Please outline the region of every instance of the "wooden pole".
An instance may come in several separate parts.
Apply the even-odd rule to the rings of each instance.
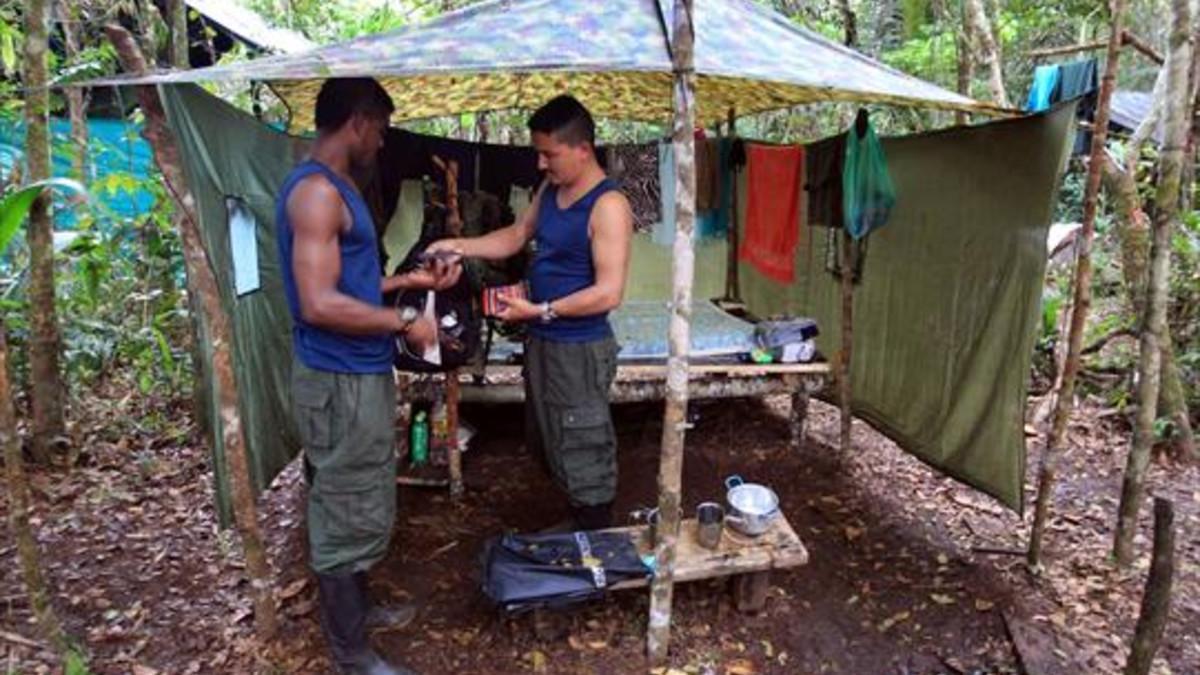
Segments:
[[[837,377],[839,396],[840,418],[840,447],[843,454],[850,450],[852,421],[851,402],[852,395],[850,377],[853,335],[853,262],[851,252],[853,241],[844,227],[831,236],[840,236],[842,245],[840,286],[841,304],[841,343],[839,352]]]
[[[217,381],[219,412],[225,456],[228,460],[235,521],[242,541],[253,601],[256,627],[259,637],[265,641],[274,636],[278,626],[271,580],[271,572],[260,532],[240,413],[238,388],[232,365],[233,333],[229,318],[221,306],[216,278],[201,239],[194,198],[184,180],[179,150],[167,125],[161,102],[155,89],[141,85],[136,91],[145,119],[144,135],[151,146],[167,187],[184,215],[180,220],[182,246],[190,291],[200,298],[212,343],[212,362]],[[132,35],[121,26],[109,25],[105,29],[126,71],[138,75],[146,72],[146,63]]]
[[[1126,29],[1122,31],[1122,44],[1132,46],[1135,50],[1139,52],[1159,65],[1166,63],[1164,57],[1147,42]]]
[[[1119,567],[1127,567],[1133,560],[1133,541],[1137,526],[1137,517],[1143,497],[1145,476],[1155,438],[1154,424],[1157,417],[1161,378],[1162,353],[1166,329],[1172,231],[1180,221],[1180,186],[1191,99],[1188,78],[1192,47],[1190,0],[1173,0],[1173,23],[1170,38],[1165,103],[1165,138],[1160,154],[1156,198],[1156,210],[1153,218],[1148,293],[1141,333],[1137,391],[1138,408],[1135,420],[1133,444],[1130,449],[1124,476],[1114,543],[1115,560]]]
[[[728,245],[725,295],[725,299],[732,302],[741,302],[740,290],[738,248],[739,243],[738,194],[738,184],[736,167],[731,165],[733,187],[731,193],[730,215],[727,236]],[[728,111],[728,135],[730,142],[736,142],[736,110],[732,106]]]
[[[658,480],[660,520],[657,529],[656,555],[657,569],[652,583],[647,640],[648,657],[653,664],[665,663],[668,654],[677,541],[680,521],[682,470],[688,398],[688,360],[694,263],[693,236],[695,221],[695,186],[694,105],[695,75],[693,61],[693,45],[692,0],[674,0],[673,42],[674,104],[673,146],[676,169],[676,231],[673,254],[673,284],[667,374],[667,393],[664,415],[660,468]]]
[[[1039,474],[1037,499],[1027,559],[1029,565],[1036,567],[1039,563],[1048,510],[1073,402],[1075,384],[1080,361],[1086,319],[1090,307],[1092,276],[1091,254],[1097,208],[1097,199],[1105,156],[1105,145],[1109,124],[1111,98],[1114,90],[1118,64],[1121,28],[1127,0],[1114,0],[1111,31],[1104,74],[1097,105],[1085,190],[1082,227],[1077,239],[1074,291],[1067,344],[1067,353],[1062,373],[1062,384],[1057,394],[1051,431],[1046,442]]]
[[[1148,675],[1169,616],[1175,561],[1175,538],[1172,501],[1156,497],[1154,504],[1154,538],[1151,564],[1130,654],[1124,671],[1125,675]]]
[[[1030,50],[1026,52],[1027,56],[1036,58],[1072,54],[1081,52],[1098,50],[1107,48],[1109,40],[1099,40],[1090,42],[1058,47]],[[1164,62],[1164,57],[1142,39],[1126,30],[1121,33],[1121,46],[1131,46],[1137,51],[1161,66]]]
[[[449,489],[452,499],[460,498],[464,490],[461,450],[458,441],[460,391],[459,370],[454,369],[445,373],[444,386],[444,403],[447,415],[446,437],[443,442],[447,443],[446,449]],[[445,199],[447,211],[445,223],[448,237],[461,237],[463,225],[458,199],[458,175],[459,167],[456,161],[443,161],[439,156],[434,156],[434,164],[445,172]]]

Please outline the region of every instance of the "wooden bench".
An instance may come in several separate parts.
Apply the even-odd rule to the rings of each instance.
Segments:
[[[682,520],[677,541],[674,579],[676,583],[723,577],[734,577],[735,604],[740,611],[760,611],[764,605],[769,589],[769,575],[771,570],[792,568],[807,564],[809,557],[807,550],[789,522],[781,514],[768,531],[757,537],[747,537],[727,527],[723,530],[721,541],[716,549],[708,549],[700,545],[697,536],[697,522],[694,518]],[[639,554],[645,555],[653,553],[647,525],[613,528],[608,531],[629,533],[638,547]],[[650,582],[649,578],[614,583],[612,590],[647,587]]]

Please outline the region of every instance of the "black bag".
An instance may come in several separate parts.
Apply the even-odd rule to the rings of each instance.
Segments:
[[[478,351],[480,345],[482,320],[476,304],[476,291],[470,275],[465,269],[456,285],[434,294],[434,313],[439,323],[440,364],[429,363],[419,354],[413,353],[400,335],[396,338],[395,367],[400,370],[425,373],[449,371],[466,365]],[[441,238],[427,228],[418,241],[409,251],[398,269],[399,274],[409,272],[421,266],[419,256],[432,242]],[[393,301],[397,307],[414,307],[421,315],[425,314],[428,291],[411,289],[398,292]]]
[[[628,532],[575,532],[560,534],[532,535],[507,534],[491,539],[484,547],[483,592],[506,612],[518,612],[541,607],[558,607],[602,596],[608,587],[618,582],[649,577],[652,571],[642,562]]]

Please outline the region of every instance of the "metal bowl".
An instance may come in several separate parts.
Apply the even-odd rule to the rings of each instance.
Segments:
[[[733,475],[726,479],[727,494],[726,498],[730,508],[730,514],[725,518],[732,528],[746,535],[757,536],[767,531],[779,512],[779,501],[775,492],[765,485],[744,482],[740,476]]]

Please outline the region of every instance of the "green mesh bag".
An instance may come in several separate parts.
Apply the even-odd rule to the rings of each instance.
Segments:
[[[846,153],[843,171],[843,203],[846,229],[855,240],[861,239],[871,231],[885,224],[895,203],[895,190],[888,171],[886,159],[882,146],[870,123],[866,122],[847,131]]]

